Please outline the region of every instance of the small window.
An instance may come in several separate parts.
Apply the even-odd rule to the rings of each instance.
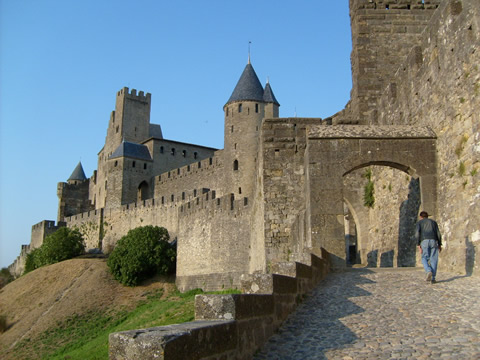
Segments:
[[[234,131],[234,127],[232,124],[231,129],[231,133],[235,132]]]
[[[115,161],[114,166],[115,167],[117,167],[118,163],[118,161]]]
[[[132,167],[135,168],[136,164],[136,163],[134,160],[132,163]]]
[[[161,203],[164,204],[165,200],[163,195],[161,198]]]
[[[187,150],[183,150],[182,152],[182,156],[185,157],[186,157],[187,152],[185,151]]]
[[[242,190],[240,186],[238,190],[239,194],[242,194]]]
[[[144,163],[144,169],[147,169],[147,165],[148,164]]]
[[[209,165],[212,165],[213,163],[213,158],[210,157],[209,160]]]
[[[180,168],[177,169],[177,174],[180,175]]]
[[[198,153],[196,152],[194,152],[194,159],[197,159],[198,155]]]
[[[182,200],[185,200],[185,192],[182,192]]]
[[[174,194],[172,194],[171,196],[171,200],[173,203],[174,199]]]
[[[116,132],[117,134],[119,130],[119,126],[117,124],[116,128]]]
[[[190,165],[187,165],[187,171],[189,172],[191,169]]]
[[[239,164],[238,160],[235,160],[233,164],[233,170],[236,171],[239,169]]]
[[[164,153],[164,148],[162,145],[160,148],[160,153],[164,154],[162,153]]]
[[[215,199],[216,197],[216,191],[212,191],[212,199]]]
[[[201,167],[201,163],[199,160],[198,165],[199,170]]]
[[[175,154],[175,148],[172,148],[171,151],[171,155],[174,156]]]
[[[242,104],[239,104],[238,107],[238,112],[241,113],[242,111]]]
[[[197,191],[195,188],[193,193],[194,195],[195,198],[197,195]]]
[[[258,104],[255,104],[255,112],[258,113],[258,108],[259,110]]]
[[[226,111],[226,116],[230,115],[229,114],[229,109],[227,106]]]

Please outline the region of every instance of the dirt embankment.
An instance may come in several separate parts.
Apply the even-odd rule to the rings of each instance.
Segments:
[[[160,288],[166,293],[173,291],[174,287],[173,279],[157,278],[142,285],[133,288],[124,286],[114,280],[108,270],[105,259],[73,259],[38,269],[17,279],[0,290],[0,315],[6,315],[8,330],[0,335],[0,358],[11,350],[17,342],[25,338],[33,339],[47,329],[54,326],[59,322],[75,314],[80,315],[90,311],[103,309],[106,311],[132,308],[148,294]]]

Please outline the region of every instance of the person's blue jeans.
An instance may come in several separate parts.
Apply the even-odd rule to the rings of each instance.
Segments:
[[[437,241],[432,239],[426,239],[421,242],[422,254],[422,263],[426,272],[432,272],[432,280],[435,280],[437,270],[438,258],[438,248]]]

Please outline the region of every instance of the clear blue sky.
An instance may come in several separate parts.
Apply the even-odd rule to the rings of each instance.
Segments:
[[[248,42],[251,41],[251,59],[260,81],[265,84],[267,77],[280,104],[280,117],[327,117],[342,109],[348,101],[351,88],[350,54],[351,42],[347,0],[336,1],[304,0],[293,1],[267,0],[226,1],[222,0],[185,1],[63,0],[0,0],[0,267],[9,266],[19,254],[21,245],[30,242],[31,226],[43,220],[56,220],[58,202],[56,187],[58,182],[66,181],[80,160],[88,178],[97,167],[97,154],[104,144],[109,117],[115,105],[115,92],[125,86],[152,93],[151,123],[161,124],[164,138],[223,149],[223,106],[231,94],[247,62]]]

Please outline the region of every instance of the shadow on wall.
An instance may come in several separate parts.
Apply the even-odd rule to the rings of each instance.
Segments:
[[[420,193],[420,184],[419,180],[412,177],[409,184],[408,195],[407,200],[403,201],[400,207],[399,216],[398,243],[398,248],[397,267],[416,267],[416,241],[414,236],[417,219],[417,214],[419,213],[421,196]]]
[[[343,324],[341,319],[347,316],[364,313],[364,309],[350,300],[355,297],[371,296],[371,293],[357,286],[363,284],[373,284],[372,280],[366,278],[365,275],[370,274],[372,270],[364,269],[354,269],[348,271],[348,285],[343,281],[346,277],[343,272],[329,274],[297,308],[294,314],[289,317],[277,332],[253,359],[265,359],[269,355],[279,359],[298,359],[313,358],[321,360],[327,360],[326,352],[338,350],[357,341],[359,336]],[[316,334],[313,340],[308,342],[308,351],[305,342],[298,339],[310,339],[311,334]],[[314,357],[307,357],[314,353]]]
[[[392,250],[386,251],[387,252],[380,253],[380,262],[378,257],[379,251],[380,250],[374,250],[370,251],[367,255],[367,267],[393,267],[394,263],[395,252],[392,248]]]
[[[467,276],[471,276],[473,274],[475,263],[475,257],[476,253],[474,244],[470,241],[468,235],[465,239],[466,245],[465,243],[466,252],[465,271]]]

